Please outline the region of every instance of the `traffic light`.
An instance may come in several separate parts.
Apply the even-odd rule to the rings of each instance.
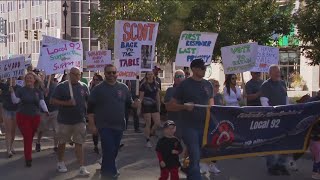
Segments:
[[[38,30],[35,30],[34,33],[34,39],[37,40],[38,40]]]
[[[28,30],[26,30],[25,29],[24,34],[25,39],[28,39],[28,34],[29,36]]]

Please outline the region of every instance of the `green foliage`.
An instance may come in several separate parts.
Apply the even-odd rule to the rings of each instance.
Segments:
[[[228,0],[230,1],[220,0],[211,1],[199,0],[188,1],[180,0],[141,0],[119,1],[105,0],[100,2],[100,10],[91,11],[90,25],[97,35],[98,34],[101,41],[107,43],[109,48],[113,47],[114,29],[114,24],[115,20],[152,21],[159,22],[159,32],[157,37],[158,61],[166,62],[174,60],[180,35],[182,31],[186,30],[208,32],[215,32],[219,33],[214,52],[215,60],[219,59],[221,47],[225,46],[253,41],[259,42],[259,44],[265,44],[271,41],[270,37],[275,33],[282,34],[288,34],[290,31],[291,18],[290,9],[280,10],[278,5],[275,0]]]
[[[303,52],[306,57],[311,59],[310,65],[319,65],[320,63],[320,1],[310,0],[305,0],[305,6],[302,6],[299,10],[294,19],[296,24],[297,24],[298,30],[298,35],[299,39],[303,41]]]

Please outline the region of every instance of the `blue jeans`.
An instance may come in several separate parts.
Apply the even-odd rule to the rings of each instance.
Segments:
[[[266,160],[267,166],[268,169],[273,167],[277,165],[280,166],[286,166],[287,160],[288,155],[285,155],[281,154],[279,155],[272,155],[266,156]]]
[[[117,156],[123,132],[122,130],[119,130],[107,128],[101,128],[98,130],[100,135],[102,151],[103,152],[101,168],[101,176],[106,177],[111,177],[117,174],[117,172],[118,172],[116,167],[115,160]]]
[[[199,167],[201,151],[200,148],[201,148],[203,132],[201,130],[190,128],[183,128],[182,133],[182,137],[183,141],[187,147],[187,148],[189,155],[190,162],[189,165],[187,172],[187,179],[190,180],[202,180],[202,178],[200,172],[200,165]]]

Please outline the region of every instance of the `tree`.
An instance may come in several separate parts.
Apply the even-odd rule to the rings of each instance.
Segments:
[[[219,33],[214,52],[215,60],[219,59],[221,47],[225,46],[253,41],[259,42],[259,44],[265,44],[271,41],[271,37],[274,33],[283,34],[288,34],[290,30],[291,20],[291,10],[280,11],[279,6],[275,0],[231,0],[227,1],[223,0],[210,1],[154,0],[145,1],[141,0],[131,1],[117,1],[105,0],[100,2],[100,10],[91,12],[90,25],[95,32],[99,36],[100,40],[107,39],[109,47],[113,47],[114,27],[114,21],[117,20],[154,21],[159,22],[159,32],[157,38],[158,60],[165,62],[174,60],[180,35],[183,30],[210,32],[215,32]]]
[[[302,48],[302,52],[303,52],[305,56],[311,60],[310,65],[319,65],[320,63],[320,11],[319,13],[320,7],[320,3],[319,1],[309,0],[305,0],[299,10],[294,17],[295,22],[297,25],[298,31],[298,35],[299,39],[303,42]]]

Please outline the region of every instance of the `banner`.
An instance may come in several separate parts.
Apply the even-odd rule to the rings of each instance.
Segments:
[[[18,57],[9,59],[0,61],[0,79],[5,79],[14,77],[18,78],[19,76],[23,76],[25,71],[25,58],[24,56],[20,56]]]
[[[187,31],[183,31],[181,34],[177,51],[176,56],[175,64],[178,66],[189,67],[191,62],[195,59],[200,58],[204,60],[207,65],[211,63],[213,50],[218,34],[216,33],[205,32]]]
[[[43,60],[42,52],[41,54],[43,48],[50,46],[59,44],[64,43],[71,42],[71,41],[66,40],[53,37],[52,36],[42,35],[42,38],[40,48],[40,52],[38,61],[37,68],[38,69],[44,70],[46,65],[45,63],[43,64],[42,62],[45,62],[45,60]]]
[[[132,80],[136,79],[137,74],[141,71],[149,71],[153,69],[153,63],[155,55],[155,44],[157,36],[159,23],[149,22],[125,21],[119,20],[115,20],[115,31],[114,48],[115,64],[119,73],[117,78],[127,80]]]
[[[246,44],[242,44],[224,47],[221,48],[222,58],[223,65],[225,74],[234,74],[243,72],[251,70],[255,65],[257,55],[257,51],[258,47],[257,43],[248,43]]]
[[[23,87],[24,85],[24,80],[16,80],[16,85]]]
[[[66,40],[53,37],[52,36],[42,35],[41,47],[46,47],[59,44],[64,43],[71,42],[67,40]]]
[[[210,116],[207,116],[203,139],[202,155],[202,159],[206,161],[226,159],[239,158],[263,155],[278,154],[287,154],[304,152],[307,148],[308,138],[312,127],[319,119],[320,112],[319,111],[320,101],[303,104],[269,107],[234,107],[212,106],[210,110]]]
[[[98,51],[87,51],[86,54],[86,60],[87,70],[92,71],[94,71],[103,70],[106,64],[112,64],[111,59],[111,50],[102,50]]]
[[[64,71],[65,70],[70,69],[73,67],[79,67],[81,70],[81,63],[83,60],[83,53],[82,42],[68,42],[66,43],[62,43],[42,48],[41,50],[42,56],[43,59],[41,59],[42,63],[46,65],[43,68],[47,75],[59,73],[63,73]]]
[[[278,64],[279,58],[279,48],[266,46],[261,46],[259,45],[256,59],[256,63],[255,66],[249,71],[258,72],[268,72],[270,65],[274,64]]]

